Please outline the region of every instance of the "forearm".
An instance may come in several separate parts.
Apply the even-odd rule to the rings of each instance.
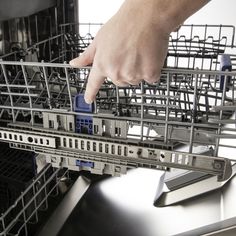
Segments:
[[[189,17],[199,10],[200,9],[210,1],[208,0],[156,0],[158,1],[165,5],[164,7],[166,8],[164,12],[162,13],[164,18],[164,21],[166,21],[170,32],[172,31],[181,24]]]
[[[118,13],[128,12],[132,16],[129,18],[136,18],[137,14],[140,18],[140,24],[145,24],[145,22],[151,22],[159,28],[160,26],[164,26],[166,31],[169,33],[176,29],[179,25],[183,23],[187,18],[196,12],[209,2],[209,0],[126,0],[122,6]]]

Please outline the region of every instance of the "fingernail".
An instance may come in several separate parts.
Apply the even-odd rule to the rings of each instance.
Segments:
[[[73,60],[72,60],[69,62],[70,66],[75,67],[76,65],[74,58]]]
[[[92,99],[88,98],[85,96],[85,101],[87,104],[91,104],[93,101]]]

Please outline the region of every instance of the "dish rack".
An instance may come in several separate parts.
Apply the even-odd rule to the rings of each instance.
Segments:
[[[30,235],[29,230],[32,224],[37,224],[42,216],[42,212],[44,212],[48,210],[50,199],[59,195],[59,185],[62,179],[67,176],[69,170],[63,170],[63,173],[58,173],[62,171],[59,169],[53,169],[49,163],[37,176],[27,183],[27,187],[17,196],[12,204],[1,214],[0,221],[0,235],[6,236],[11,235]]]
[[[233,26],[211,25],[183,25],[178,31],[171,34],[168,53],[159,83],[150,85],[144,82],[137,86],[117,87],[107,78],[97,95],[96,100],[92,105],[86,104],[83,97],[90,68],[86,67],[77,69],[71,68],[67,62],[85,50],[92,40],[96,31],[100,28],[102,24],[65,24],[60,26],[59,34],[37,43],[26,49],[21,49],[1,56],[0,93],[0,118],[2,122],[0,130],[0,141],[9,143],[10,147],[34,152],[38,155],[44,155],[49,164],[35,179],[16,201],[1,217],[1,235],[11,235],[10,230],[20,222],[17,236],[23,230],[27,236],[27,226],[31,219],[37,219],[37,211],[47,204],[47,199],[50,194],[55,192],[60,181],[57,177],[58,173],[62,168],[66,168],[61,178],[71,170],[79,171],[86,170],[96,174],[104,174],[117,175],[124,174],[128,169],[142,167],[167,171],[171,168],[177,168],[201,172],[217,176],[219,181],[223,181],[231,177],[232,165],[235,160],[232,155],[236,148],[234,141],[236,136],[235,95],[235,63],[236,55],[233,54],[235,29]],[[19,211],[16,218],[9,220],[9,216],[16,207]],[[26,201],[27,196],[30,192],[33,197]],[[52,167],[57,168],[50,171]]]

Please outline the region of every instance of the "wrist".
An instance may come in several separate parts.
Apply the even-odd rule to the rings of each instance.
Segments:
[[[206,4],[210,1],[208,0],[199,0],[195,1],[187,0],[153,0],[156,1],[156,12],[158,13],[157,18],[155,22],[159,25],[160,24],[164,26],[166,31],[170,33],[175,30],[189,17],[200,9]]]

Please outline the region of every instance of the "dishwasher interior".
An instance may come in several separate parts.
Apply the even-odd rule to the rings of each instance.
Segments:
[[[158,195],[155,206],[163,206],[187,200],[183,198],[168,202],[168,194],[203,180],[213,178],[213,183],[226,183],[235,173],[233,152],[235,151],[235,87],[235,56],[232,52],[235,46],[235,26],[213,25],[184,25],[170,36],[168,53],[159,83],[151,85],[143,82],[138,86],[116,87],[108,78],[102,86],[93,104],[89,105],[85,103],[83,95],[89,73],[90,67],[76,69],[69,66],[68,61],[76,57],[86,49],[102,25],[98,23],[78,23],[78,1],[40,1],[41,5],[36,9],[30,5],[24,9],[20,5],[18,11],[7,15],[1,14],[0,23],[0,144],[1,151],[0,196],[0,235],[32,235],[37,233],[37,228],[48,209],[60,201],[82,171],[97,175],[119,176],[134,168],[148,168],[166,172],[165,183],[171,192]],[[194,192],[190,198],[200,194]]]

